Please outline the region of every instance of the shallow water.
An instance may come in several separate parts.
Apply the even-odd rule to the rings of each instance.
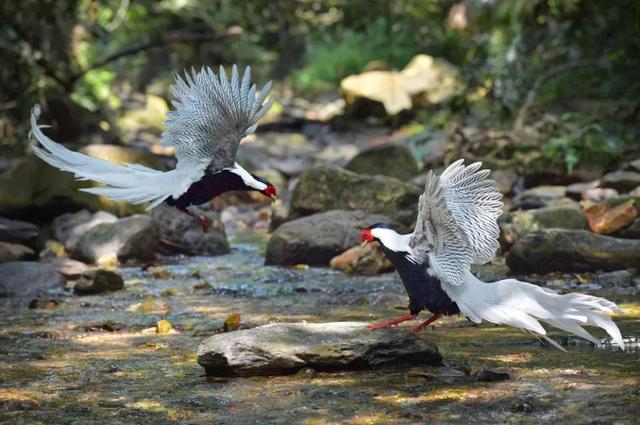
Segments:
[[[255,423],[259,424],[392,423],[536,423],[554,421],[561,423],[637,423],[640,416],[640,350],[597,349],[569,338],[569,355],[542,345],[533,337],[511,328],[488,325],[475,326],[464,318],[449,317],[421,335],[437,344],[445,359],[445,367],[422,367],[319,374],[307,369],[294,376],[221,379],[206,378],[194,353],[200,340],[221,330],[226,317],[234,313],[242,315],[241,327],[254,327],[273,321],[295,321],[382,320],[405,312],[407,301],[400,283],[393,274],[372,277],[348,276],[328,269],[263,267],[264,237],[252,235],[234,237],[232,254],[220,257],[168,258],[161,262],[172,277],[155,279],[139,267],[121,268],[127,287],[117,293],[80,297],[67,293],[54,297],[62,303],[54,310],[29,310],[25,304],[4,299],[0,317],[0,421],[19,424],[58,423]],[[626,314],[615,319],[626,337],[640,336],[640,297],[596,290],[590,292],[619,302]],[[482,367],[508,372],[512,379],[493,383],[475,382],[468,371]],[[179,332],[158,336],[152,328],[162,318],[169,320]],[[562,342],[562,333],[550,332]]]

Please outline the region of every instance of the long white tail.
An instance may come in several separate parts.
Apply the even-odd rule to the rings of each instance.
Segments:
[[[107,185],[107,187],[84,188],[83,191],[108,197],[115,200],[123,200],[134,204],[150,202],[149,209],[158,205],[170,196],[178,196],[186,191],[192,183],[202,177],[204,170],[197,167],[179,167],[166,173],[136,164],[119,165],[67,149],[46,136],[37,125],[37,119],[39,112],[37,106],[31,114],[31,132],[41,147],[33,140],[31,144],[35,154],[50,165],[64,171],[72,172],[80,180],[92,180]]]
[[[586,339],[597,345],[598,341],[581,326],[585,325],[596,326],[605,330],[617,345],[624,349],[624,342],[619,329],[607,314],[621,313],[616,304],[603,298],[577,293],[571,293],[562,295],[548,289],[513,279],[507,279],[491,283],[484,283],[468,272],[465,277],[465,283],[456,287],[448,286],[447,293],[456,302],[462,313],[478,324],[483,320],[497,324],[506,324],[533,332],[542,336],[558,348],[563,349],[546,336],[546,331],[537,320],[541,320],[555,327]]]

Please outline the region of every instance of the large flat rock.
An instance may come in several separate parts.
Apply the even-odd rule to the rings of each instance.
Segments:
[[[547,229],[533,232],[520,239],[511,249],[506,258],[506,262],[511,270],[519,272],[545,273],[555,271],[579,272],[605,270],[617,270],[636,267],[640,264],[640,240],[621,239],[597,234],[582,230]]]
[[[13,261],[0,264],[0,297],[30,297],[43,294],[52,289],[59,289],[63,288],[65,281],[63,277],[52,265],[42,263],[26,261]]]
[[[398,366],[402,367],[420,365],[441,365],[442,357],[434,344],[423,340],[401,329],[369,330],[363,322],[335,322],[331,323],[275,323],[247,330],[218,334],[208,338],[201,343],[198,349],[198,363],[205,368],[207,375],[214,376],[237,376],[290,374],[307,367],[322,371],[365,369]]]

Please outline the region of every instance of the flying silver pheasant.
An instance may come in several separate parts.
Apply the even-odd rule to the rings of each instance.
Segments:
[[[248,172],[234,161],[241,139],[255,131],[259,121],[269,109],[273,99],[265,101],[271,86],[270,81],[258,92],[256,86],[250,83],[250,67],[246,68],[241,79],[234,64],[230,81],[221,65],[218,77],[209,67],[203,67],[199,72],[185,73],[184,80],[177,75],[175,85],[171,88],[175,99],[172,103],[176,110],[167,113],[164,131],[161,138],[162,144],[175,147],[175,155],[178,161],[175,169],[163,172],[136,164],[119,165],[69,150],[47,137],[38,126],[39,106],[34,107],[31,117],[31,133],[37,141],[31,144],[36,155],[49,164],[64,171],[72,172],[79,180],[93,180],[107,186],[81,189],[87,192],[136,204],[149,202],[148,210],[164,202],[195,218],[201,223],[204,232],[208,231],[208,222],[205,217],[189,209],[189,205],[200,205],[225,192],[233,190],[255,190],[275,200],[278,192],[274,185],[259,177]]]
[[[463,314],[476,324],[484,320],[497,324],[506,324],[537,334],[559,349],[565,350],[548,337],[539,320],[598,344],[597,340],[581,326],[586,325],[596,326],[605,330],[623,350],[624,343],[619,329],[607,315],[620,311],[616,305],[606,299],[578,293],[558,294],[548,289],[514,279],[506,279],[491,283],[482,282],[470,272],[470,265],[486,263],[492,259],[498,246],[499,229],[497,223],[502,208],[501,195],[494,180],[489,178],[489,170],[482,170],[479,162],[466,166],[459,160],[452,164],[438,177],[431,171],[428,175],[424,194],[420,196],[416,226],[412,234],[400,235],[387,224],[377,223],[363,230],[361,236],[363,243],[378,241],[400,275],[410,299],[410,314],[388,321],[368,325],[372,329],[385,328],[415,318],[421,310],[427,309],[434,315],[411,331],[417,333],[443,315]]]

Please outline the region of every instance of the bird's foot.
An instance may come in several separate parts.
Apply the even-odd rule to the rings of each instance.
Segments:
[[[202,227],[203,233],[207,233],[209,228],[209,223],[207,219],[207,218],[200,214],[190,210],[186,208],[180,208],[179,210],[185,214],[190,216],[194,218],[200,223]]]
[[[439,319],[442,316],[439,314],[434,314],[432,317],[425,321],[420,324],[414,328],[408,331],[410,333],[416,336],[425,328],[432,323]]]
[[[407,314],[391,320],[380,322],[373,323],[366,325],[370,330],[383,329],[392,327],[397,325],[403,322],[414,319],[416,315]]]

